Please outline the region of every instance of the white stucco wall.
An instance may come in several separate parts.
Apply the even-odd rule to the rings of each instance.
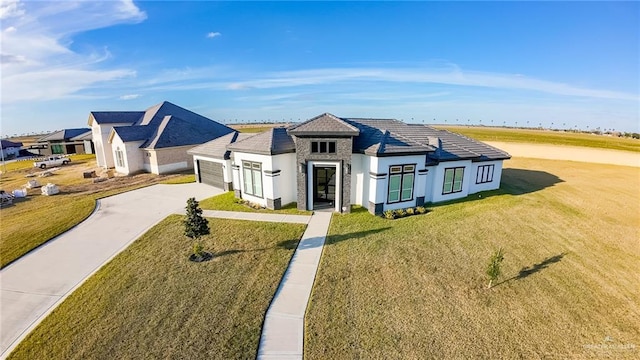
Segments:
[[[273,166],[272,157],[267,155],[252,154],[246,153],[234,152],[232,155],[233,163],[240,167],[238,174],[238,183],[233,183],[234,189],[240,189],[242,196],[242,198],[248,201],[259,204],[266,207],[267,205],[267,198],[274,199],[274,177],[269,177],[265,176],[265,170],[269,171],[273,171]],[[259,197],[251,195],[245,193],[244,188],[244,173],[242,167],[242,161],[249,161],[261,163],[262,169],[262,183],[263,197]]]
[[[386,174],[386,176],[374,178],[374,176],[369,176],[369,201],[376,203],[383,203],[383,210],[392,210],[404,208],[416,205],[416,196],[424,196],[425,191],[425,181],[424,176],[420,176],[419,171],[425,169],[424,165],[425,161],[425,155],[406,155],[404,156],[374,157],[370,157],[369,172],[376,174]],[[415,165],[416,169],[414,174],[413,195],[412,200],[388,204],[387,201],[389,178],[389,167],[397,165]],[[422,186],[422,189],[418,189],[417,186]]]
[[[496,160],[498,161],[477,162],[472,164],[470,175],[470,184],[468,193],[471,194],[476,193],[481,191],[494,190],[499,188],[501,179],[503,160]],[[485,165],[494,165],[493,174],[493,181],[486,183],[476,184],[477,178],[477,171],[478,167]]]
[[[297,185],[296,187],[297,177],[296,172],[297,170],[295,153],[287,153],[273,156],[272,163],[273,171],[280,170],[279,175],[273,178],[275,187],[274,196],[281,198],[281,203],[283,206],[297,201]]]
[[[371,157],[367,155],[359,154],[353,154],[351,160],[351,197],[350,201],[352,205],[358,205],[368,207],[369,195],[369,184],[370,186],[369,172]]]
[[[115,134],[110,145],[112,149],[112,159],[116,158],[115,152],[120,148],[123,152],[124,167],[118,166],[114,160],[115,171],[121,174],[128,175],[145,170],[143,158],[143,152],[139,147],[144,141],[128,142],[123,142],[117,134]]]
[[[456,199],[466,197],[469,193],[469,187],[472,180],[475,181],[475,172],[472,173],[473,166],[471,160],[462,160],[460,161],[442,162],[437,165],[438,166],[432,167],[433,175],[431,186],[432,202],[438,202]],[[443,189],[445,168],[456,168],[458,167],[464,167],[462,191],[448,194],[442,194]]]
[[[91,126],[92,136],[92,141],[93,141],[96,154],[97,165],[106,168],[113,168],[115,165],[112,146],[108,140],[110,134],[113,128],[110,124],[101,125],[94,121],[93,121]]]

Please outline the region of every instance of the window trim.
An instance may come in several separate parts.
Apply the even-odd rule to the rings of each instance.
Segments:
[[[489,183],[493,182],[493,177],[495,169],[495,164],[488,164],[486,165],[481,165],[477,167],[476,182],[476,184],[482,184]]]
[[[245,194],[259,198],[264,198],[264,184],[262,176],[262,163],[246,160],[242,160],[242,182],[244,193]],[[255,186],[256,173],[260,174],[259,175],[260,183],[260,195],[255,194],[254,190]],[[251,175],[250,182],[251,189],[248,192],[247,185],[247,179],[246,175],[245,170],[249,171]]]
[[[316,141],[311,141],[311,154],[337,154],[337,142],[334,140],[318,140]]]
[[[464,171],[465,167],[453,167],[451,168],[445,168],[443,182],[442,195],[446,195],[456,193],[462,192],[463,188],[464,180]],[[451,184],[451,190],[447,191],[446,190],[445,185],[446,187],[446,181],[447,171],[449,170],[453,170],[453,176]],[[454,190],[455,184],[456,175],[459,169],[460,170],[462,171],[462,178],[460,182],[460,189],[458,190]]]
[[[115,151],[116,161],[116,166],[123,168],[125,168],[124,153],[118,146]]]
[[[415,184],[416,176],[415,176],[417,164],[414,163],[412,164],[390,165],[389,168],[388,175],[386,204],[393,204],[405,202],[409,202],[414,200],[415,190]],[[391,201],[390,198],[391,184],[391,180],[392,176],[397,176],[400,175],[400,186],[397,201]],[[403,191],[403,186],[405,179],[405,175],[412,175],[411,188],[411,195],[408,199],[403,199],[402,195]],[[411,168],[411,170],[407,170],[407,168]]]

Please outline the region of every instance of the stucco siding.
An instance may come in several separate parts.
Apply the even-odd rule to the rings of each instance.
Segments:
[[[472,179],[475,179],[475,173],[472,173],[473,166],[471,160],[461,160],[463,161],[442,162],[434,167],[434,176],[432,186],[432,202],[439,202],[462,198],[466,197],[469,193],[469,187]],[[444,179],[445,173],[445,169],[450,168],[460,168],[460,167],[464,168],[462,188],[460,192],[451,193],[447,194],[443,194]]]
[[[144,170],[142,155],[142,153],[139,148],[142,143],[141,141],[124,143],[116,134],[113,138],[111,144],[112,152],[112,156],[115,160],[117,151],[122,151],[124,166],[120,166],[116,163],[114,163],[115,171],[121,174],[128,175],[136,173]]]
[[[503,160],[496,160],[498,161],[477,162],[472,165],[470,173],[470,184],[468,194],[473,194],[482,191],[494,190],[499,188],[501,179]],[[490,174],[492,181],[483,183],[477,183],[482,180],[484,173],[488,170],[490,170]],[[478,168],[484,167],[484,171],[481,169],[479,173],[478,169]]]

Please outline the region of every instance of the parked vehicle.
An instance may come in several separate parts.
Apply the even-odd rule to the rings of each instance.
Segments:
[[[67,157],[57,156],[49,156],[43,160],[34,162],[34,167],[38,167],[42,169],[44,169],[48,167],[53,167],[58,166],[65,165],[69,164],[71,160]]]

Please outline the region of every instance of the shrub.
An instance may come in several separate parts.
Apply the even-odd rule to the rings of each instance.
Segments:
[[[387,210],[383,212],[383,217],[387,219],[395,219],[395,211],[393,210]]]
[[[201,243],[199,242],[197,242],[193,244],[193,254],[197,257],[202,257],[203,255],[203,247]]]
[[[415,209],[412,207],[406,209],[406,213],[409,217],[410,216],[415,214]]]
[[[498,278],[501,273],[501,264],[504,259],[504,253],[502,248],[500,248],[493,253],[487,265],[486,272],[489,281],[488,288],[492,288],[492,283]]]
[[[417,208],[416,206],[416,212],[419,214],[423,214],[427,212],[426,208],[422,206],[418,206]]]
[[[406,211],[403,209],[400,209],[396,210],[396,213],[397,217],[403,217],[407,215]]]

